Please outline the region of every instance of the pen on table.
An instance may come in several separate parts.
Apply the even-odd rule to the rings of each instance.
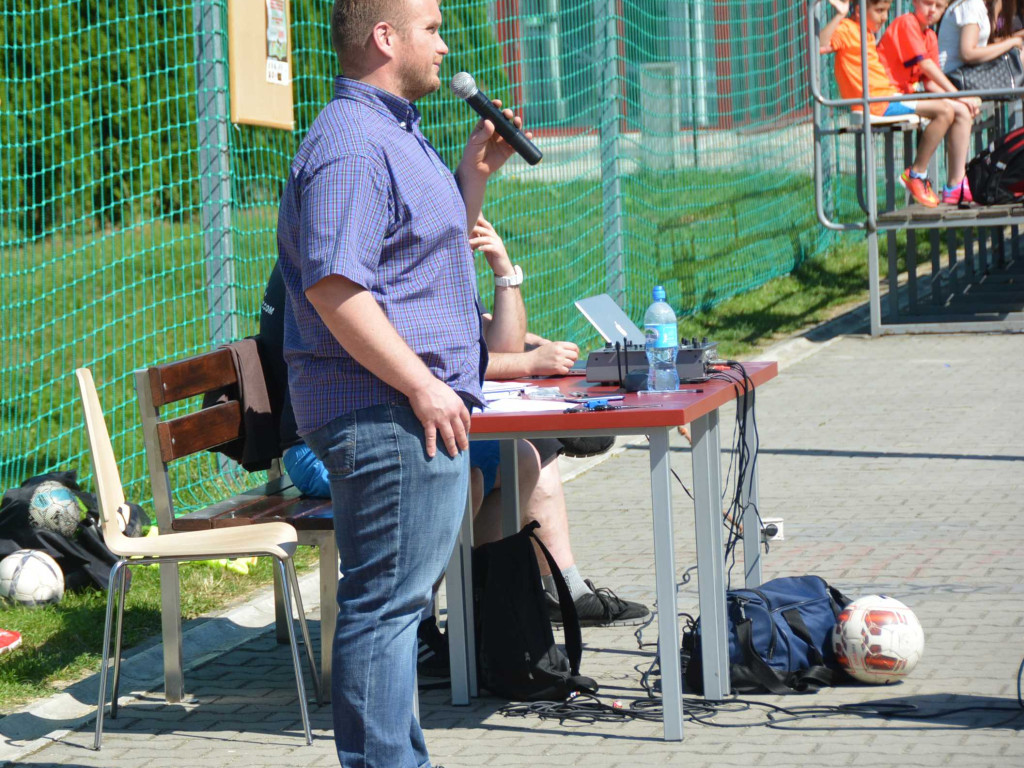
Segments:
[[[702,393],[705,391],[701,388],[682,388],[675,390],[659,390],[655,391],[641,390],[635,393],[639,396],[653,397],[671,395],[681,393]]]

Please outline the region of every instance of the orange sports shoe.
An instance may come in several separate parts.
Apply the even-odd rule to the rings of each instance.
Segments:
[[[927,179],[918,178],[911,176],[911,169],[907,168],[899,178],[899,182],[911,195],[920,204],[927,207],[937,207],[940,201]]]

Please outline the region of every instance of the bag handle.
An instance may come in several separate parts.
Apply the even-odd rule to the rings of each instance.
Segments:
[[[747,674],[754,680],[770,692],[777,694],[788,694],[793,691],[785,684],[783,676],[767,664],[754,650],[751,627],[753,622],[749,619],[736,623],[736,629],[739,642],[746,660],[746,664],[732,666],[742,666]]]
[[[781,614],[795,634],[800,639],[807,645],[809,653],[813,666],[824,666],[824,660],[813,639],[813,638],[797,608],[792,608],[781,612]]]
[[[533,521],[522,528],[521,532],[531,537],[541,550],[549,566],[552,578],[555,584],[563,622],[567,655],[570,665],[570,671],[573,676],[578,676],[582,655],[582,640],[581,629],[578,614],[568,586],[553,556],[535,533],[536,529],[541,527],[539,522]]]

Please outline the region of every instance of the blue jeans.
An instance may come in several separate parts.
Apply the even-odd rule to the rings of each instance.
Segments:
[[[452,458],[440,447],[433,459],[426,456],[423,427],[409,407],[380,405],[345,414],[304,438],[326,467],[330,482],[342,576],[338,589],[339,616],[334,638],[332,687],[335,740],[340,763],[345,768],[422,768],[430,765],[424,738],[412,710],[415,682],[418,624],[432,594],[432,586],[444,572],[456,542],[465,507],[468,484],[468,451]]]

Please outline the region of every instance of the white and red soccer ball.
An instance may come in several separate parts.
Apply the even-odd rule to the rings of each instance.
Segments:
[[[896,599],[880,595],[870,595],[856,600],[843,609],[833,630],[833,647],[838,661],[849,674],[859,681],[880,684],[897,682],[910,673],[924,654],[924,631],[912,610]]]

